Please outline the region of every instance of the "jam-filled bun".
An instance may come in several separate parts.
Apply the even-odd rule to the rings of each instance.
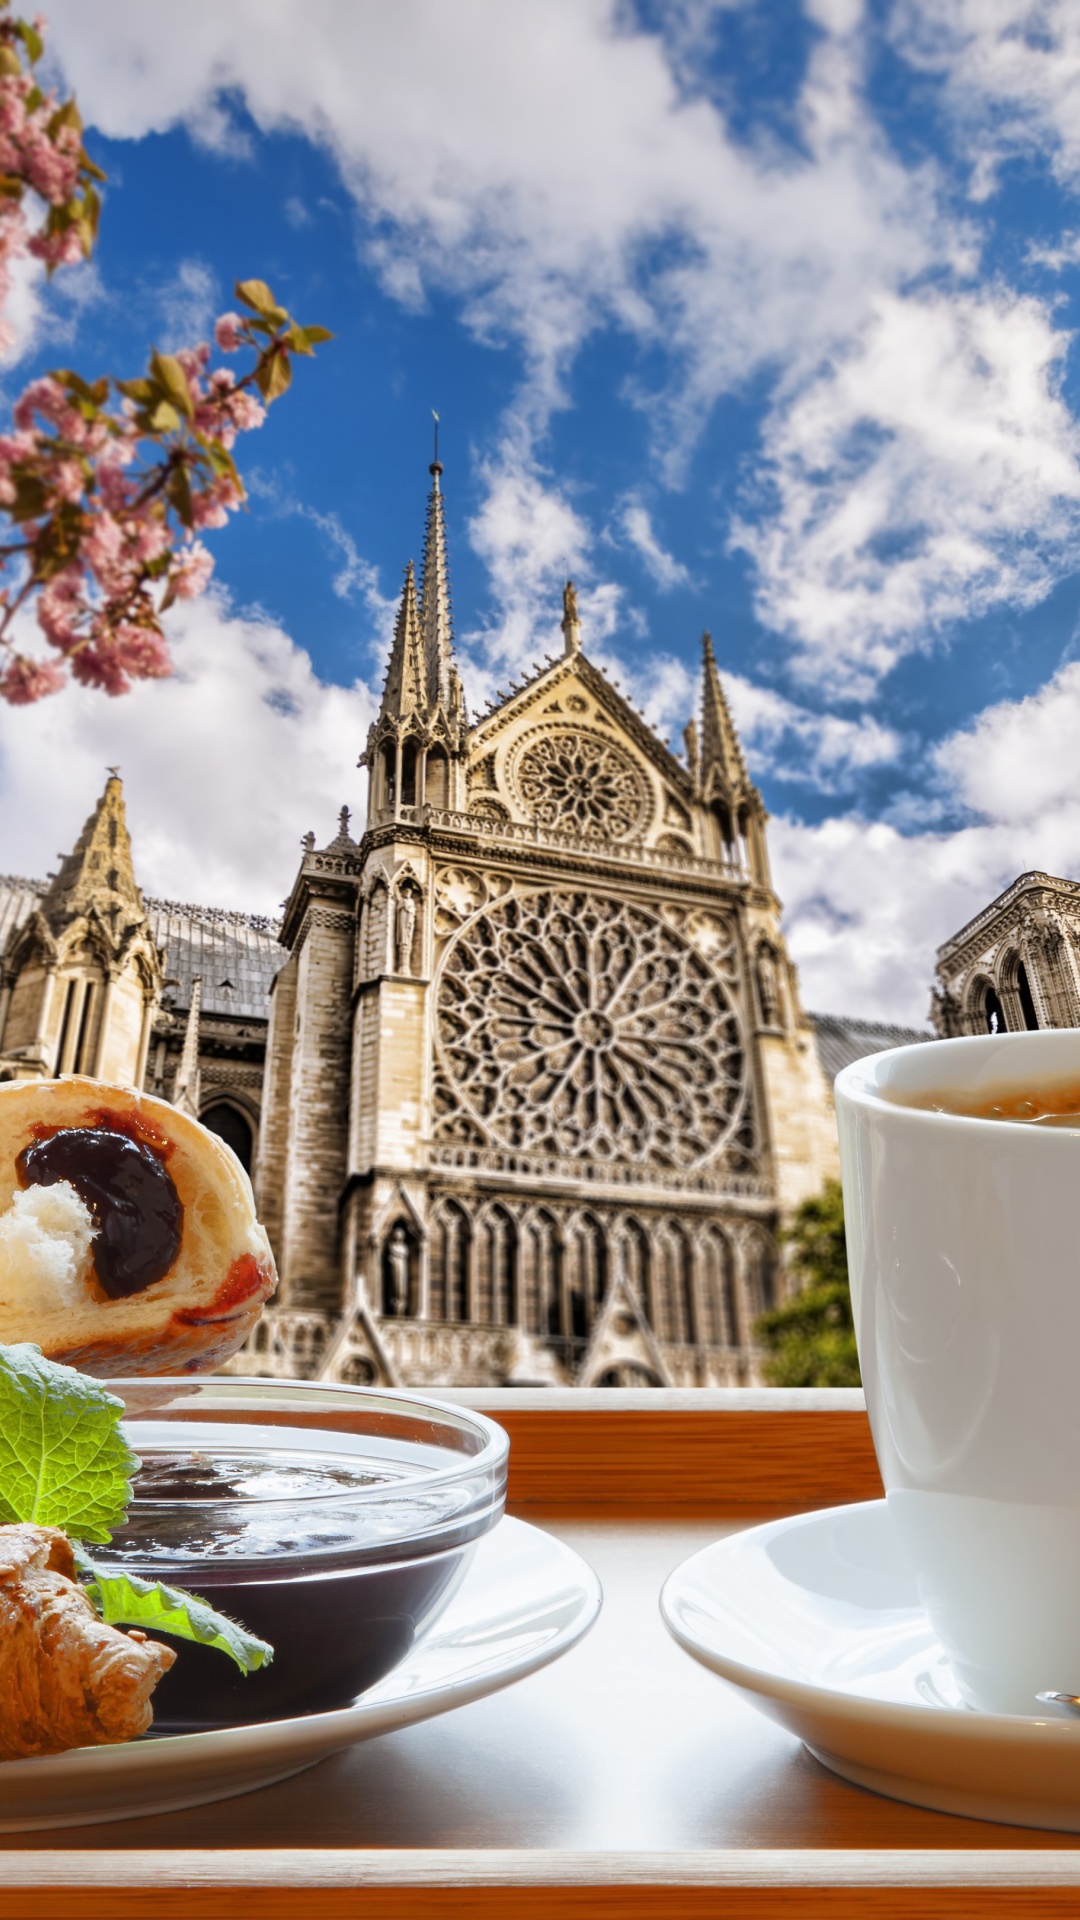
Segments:
[[[35,1341],[47,1356],[94,1375],[169,1374],[214,1370],[242,1345],[277,1281],[268,1239],[255,1217],[251,1184],[235,1155],[220,1138],[177,1109],[153,1097],[78,1076],[45,1082],[16,1082],[0,1086],[0,1342]]]

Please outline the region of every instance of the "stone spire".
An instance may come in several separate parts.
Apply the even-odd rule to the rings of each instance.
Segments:
[[[200,1094],[199,1037],[202,979],[200,974],[193,978],[192,996],[185,1029],[181,1058],[178,1066],[172,1094],[172,1105],[194,1118],[198,1119]]]
[[[701,777],[706,780],[710,772],[716,769],[729,793],[749,788],[751,784],[741,746],[723,689],[713,650],[711,635],[706,631],[703,635],[703,720],[700,750]]]
[[[417,600],[413,562],[407,566],[383,695],[382,712],[398,719],[412,712],[424,712],[428,703],[428,680]]]
[[[118,769],[110,768],[107,784],[70,854],[62,857],[59,869],[51,881],[41,901],[41,911],[54,932],[93,907],[102,919],[113,924],[114,935],[134,921],[146,918],[143,900],[135,880],[122,784]]]
[[[436,455],[429,469],[432,479],[432,486],[428,501],[426,535],[420,595],[420,620],[426,672],[427,695],[432,707],[449,709],[453,636],[444,518],[440,479],[443,469]]]

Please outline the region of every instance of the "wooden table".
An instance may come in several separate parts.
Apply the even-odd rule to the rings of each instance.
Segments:
[[[326,1915],[398,1920],[410,1915],[580,1919],[619,1915],[684,1920],[699,1916],[1080,1914],[1080,1839],[939,1815],[878,1797],[842,1782],[675,1646],[660,1622],[656,1599],[665,1575],[692,1551],[752,1517],[875,1496],[880,1487],[858,1394],[609,1394],[456,1394],[502,1418],[513,1434],[512,1510],[555,1531],[594,1564],[605,1589],[605,1610],[591,1635],[560,1662],[494,1697],[350,1750],[275,1788],[172,1816],[0,1839],[0,1913],[7,1920],[157,1919],[237,1920]]]

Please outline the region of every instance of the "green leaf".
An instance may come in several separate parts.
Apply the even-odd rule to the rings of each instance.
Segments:
[[[22,1343],[0,1348],[0,1521],[57,1526],[77,1537],[103,1542],[109,1539],[109,1529],[121,1523],[132,1495],[131,1478],[141,1465],[119,1430],[124,1403],[75,1369],[45,1359],[37,1345]]]
[[[193,502],[189,475],[185,466],[181,464],[174,468],[169,478],[166,490],[169,501],[185,528],[190,530],[194,523]]]
[[[214,1647],[227,1654],[245,1674],[259,1670],[271,1662],[274,1648],[194,1595],[130,1573],[108,1572],[98,1567],[87,1555],[76,1550],[76,1558],[86,1582],[87,1594],[105,1624],[133,1626],[152,1632],[164,1632],[187,1640]]]
[[[32,63],[41,58],[44,50],[44,44],[40,35],[30,23],[20,19],[14,23],[15,31],[22,40]]]
[[[186,418],[190,420],[194,412],[194,405],[186,376],[180,362],[172,355],[154,352],[151,357],[151,372],[170,403]]]
[[[257,279],[251,279],[235,283],[235,292],[240,301],[251,308],[265,319],[271,321],[276,325],[282,325],[290,319],[287,311],[279,306],[266,283]]]
[[[161,400],[148,415],[148,425],[151,432],[161,434],[176,431],[180,426],[180,416],[174,406],[166,400]]]
[[[288,354],[280,350],[274,350],[266,353],[259,361],[255,374],[256,385],[265,400],[270,403],[287,390],[293,376]]]

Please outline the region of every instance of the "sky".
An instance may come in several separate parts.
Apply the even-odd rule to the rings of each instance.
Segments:
[[[273,913],[292,884],[304,832],[331,839],[342,803],[362,814],[364,777],[355,766],[375,709],[404,563],[420,559],[434,408],[439,414],[458,651],[472,711],[560,646],[561,582],[577,580],[586,648],[676,749],[698,696],[701,631],[710,630],[752,770],[769,806],[773,872],[806,1005],[817,1010],[923,1025],[937,947],[1023,870],[1080,875],[1080,0],[668,0],[398,0],[389,8],[338,0],[53,1],[47,8],[54,81],[77,91],[91,153],[109,177],[94,264],[20,287],[18,343],[0,367],[0,400],[51,365],[134,376],[150,351],[205,339],[238,278],[263,277],[296,315],[336,334],[240,450],[250,505],[215,536],[215,592],[171,615],[177,674],[117,700],[75,688],[32,709],[0,711],[0,867],[41,876],[72,843],[113,762],[123,768],[139,881],[152,894]]]

